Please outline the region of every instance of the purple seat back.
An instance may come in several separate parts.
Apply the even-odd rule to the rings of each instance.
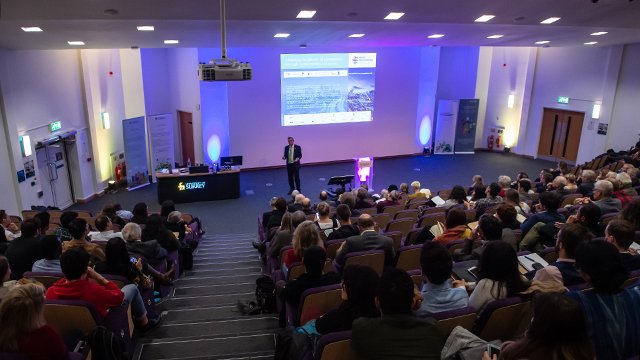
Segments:
[[[308,297],[311,298],[315,295],[323,293],[329,293],[342,290],[341,284],[333,284],[307,289],[301,295],[298,309],[293,309],[287,302],[286,307],[287,320],[289,324],[298,326],[303,325],[307,321],[318,317],[330,310],[338,307],[326,302],[309,305],[311,304],[304,304]],[[338,306],[341,301],[338,294]],[[306,315],[302,313],[306,311]]]
[[[430,316],[438,320],[438,325],[446,338],[456,326],[461,326],[470,331],[472,330],[476,317],[476,310],[472,307],[469,306],[461,308],[432,314]]]
[[[180,273],[179,260],[179,254],[178,250],[174,250],[174,251],[168,253],[166,259],[167,263],[172,265],[175,269],[173,281],[178,279],[181,272]]]
[[[395,261],[396,267],[407,271],[416,269],[420,269],[420,260],[422,245],[406,245],[408,246],[403,246],[398,249],[397,252]]]
[[[318,340],[316,344],[316,349],[315,353],[314,360],[321,360],[323,357],[323,352],[325,348],[330,345],[341,341],[350,340],[351,338],[351,330],[345,331],[335,332],[323,335]],[[345,353],[341,355],[346,355]]]
[[[499,339],[504,341],[519,337],[523,334],[532,319],[531,301],[525,301],[521,298],[516,296],[495,300],[488,303],[479,315],[473,327],[473,333],[488,341]]]

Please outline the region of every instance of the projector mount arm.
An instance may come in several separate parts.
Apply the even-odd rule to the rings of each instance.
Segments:
[[[226,19],[225,4],[225,0],[220,0],[220,20],[221,42],[221,56],[222,60],[227,58],[226,49]]]

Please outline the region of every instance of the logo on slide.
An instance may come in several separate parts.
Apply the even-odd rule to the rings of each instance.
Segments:
[[[206,185],[206,182],[189,182],[185,183],[183,182],[179,182],[178,186],[178,190],[181,191],[197,189],[204,189]]]

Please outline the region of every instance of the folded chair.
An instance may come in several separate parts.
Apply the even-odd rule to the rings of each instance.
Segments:
[[[337,332],[326,334],[320,337],[316,345],[314,360],[356,360],[357,356],[351,347],[351,331],[340,331],[342,332]]]

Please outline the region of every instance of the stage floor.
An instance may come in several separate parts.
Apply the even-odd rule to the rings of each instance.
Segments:
[[[509,154],[483,152],[475,154],[416,156],[376,160],[374,164],[373,188],[376,192],[390,184],[410,183],[415,180],[420,181],[423,188],[428,188],[433,192],[457,185],[470,186],[472,175],[481,174],[487,183],[497,180],[498,175],[507,175],[513,177],[520,171],[525,171],[534,179],[542,168],[555,167],[556,163],[548,161],[529,159]],[[177,205],[178,210],[191,213],[201,218],[207,231],[214,234],[244,233],[255,232],[257,228],[257,214],[268,210],[270,198],[274,196],[285,196],[289,189],[286,168],[250,171],[246,170],[241,172],[239,199],[183,204]],[[84,204],[76,204],[69,210],[81,210],[98,211],[107,203],[120,203],[124,209],[131,209],[138,202],[146,202],[151,212],[160,209],[157,202],[156,183],[133,191],[120,190],[117,194],[107,194]],[[348,175],[354,173],[354,164],[352,162],[321,165],[303,165],[300,171],[302,192],[316,203],[319,192],[327,187],[326,183],[331,176]]]

